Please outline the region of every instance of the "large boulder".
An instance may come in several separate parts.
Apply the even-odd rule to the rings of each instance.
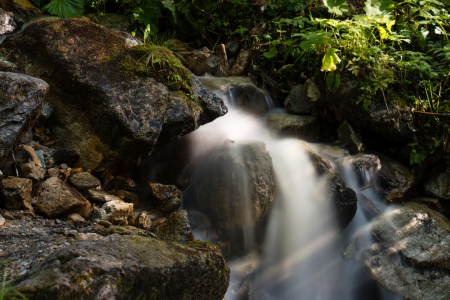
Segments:
[[[205,47],[192,51],[192,53],[186,56],[186,60],[190,70],[197,76],[201,76],[207,73],[214,75],[218,72],[219,68],[220,62],[219,58],[211,52],[208,48]]]
[[[335,213],[335,218],[338,223],[340,229],[344,229],[352,220],[356,213],[357,209],[357,203],[358,199],[355,191],[346,185],[344,181],[340,175],[336,173],[330,173],[323,176],[326,180],[326,198],[330,203]]]
[[[172,213],[164,223],[158,226],[155,230],[155,234],[162,239],[171,241],[175,242],[184,243],[190,241],[194,239],[188,217],[188,213],[184,210]]]
[[[362,92],[360,89],[359,80],[354,78],[352,74],[346,73],[341,76],[341,86],[336,90],[331,90],[324,88],[325,94],[321,101],[326,107],[335,113],[336,117],[340,120],[346,120],[358,130],[369,130],[377,133],[389,140],[402,141],[406,140],[412,136],[413,132],[410,128],[413,128],[412,117],[412,113],[406,108],[402,108],[395,103],[398,97],[393,90],[388,91],[384,91],[387,101],[389,109],[387,109],[383,97],[373,100],[366,110],[363,104],[358,100]]]
[[[311,114],[313,106],[311,99],[307,97],[305,93],[305,89],[302,90],[302,85],[296,85],[290,92],[284,103],[285,108],[288,113],[293,114],[299,115],[306,114]]]
[[[47,101],[56,109],[50,123],[52,136],[57,142],[57,147],[74,149],[80,156],[77,167],[94,171],[103,169],[128,156],[147,155],[157,145],[170,142],[208,122],[226,113],[227,109],[221,99],[208,91],[193,77],[189,77],[188,71],[182,67],[178,70],[186,75],[182,79],[185,84],[174,84],[169,87],[148,76],[146,72],[138,72],[140,60],[149,50],[144,46],[128,47],[127,38],[120,34],[82,18],[43,20],[30,24],[19,34],[7,38],[1,46],[0,51],[6,54],[13,50],[9,59],[16,62],[25,73],[47,80],[52,87]]]
[[[341,142],[344,146],[345,148],[349,150],[350,153],[355,154],[360,152],[364,152],[365,148],[364,144],[362,142],[361,137],[353,128],[348,122],[344,120],[339,126],[337,130]]]
[[[49,88],[48,84],[42,80],[21,74],[4,72],[0,72],[0,115],[2,116],[0,130],[0,169],[5,172],[5,165],[13,147],[18,143],[23,135],[30,129],[31,125],[38,116],[42,106],[42,102]]]
[[[373,279],[390,292],[397,293],[405,299],[412,300],[439,300],[450,299],[450,252],[448,251],[450,243],[450,223],[433,211],[424,205],[413,203],[407,203],[388,211],[377,219],[369,231],[374,240],[359,236],[344,250],[344,258],[361,260],[369,271]],[[367,245],[362,241],[372,241]]]
[[[222,300],[228,287],[229,278],[229,269],[217,246],[212,244],[199,241],[194,241],[187,244],[180,244],[138,236],[123,236],[116,234],[98,241],[82,242],[70,246],[51,255],[27,273],[16,280],[13,285],[20,291],[33,295],[35,300],[54,299],[83,299],[87,300],[102,299],[110,299],[123,300],[127,299],[190,300]]]
[[[449,199],[450,201],[450,166],[446,171],[437,176],[432,178],[427,182],[425,183],[424,188],[425,191],[427,195],[438,198],[439,199],[448,201]]]
[[[325,157],[321,155],[311,148],[304,142],[300,141],[299,144],[303,149],[308,156],[314,167],[317,173],[317,174],[321,175],[332,172],[334,168],[330,161]]]
[[[226,143],[221,147],[210,151],[200,165],[196,169],[187,192],[187,198],[195,198],[197,208],[210,218],[214,226],[224,229],[237,227],[258,221],[268,213],[275,196],[275,189],[274,176],[271,156],[262,142],[249,142],[245,143]]]
[[[291,115],[284,113],[278,112],[270,114],[267,121],[269,129],[276,135],[282,137],[287,137],[298,138],[306,141],[313,142],[318,141],[319,137],[320,127],[319,119],[317,117],[302,115]]]
[[[416,177],[412,174],[408,168],[399,162],[387,156],[380,153],[374,153],[379,157],[381,164],[381,168],[377,180],[377,188],[380,195],[385,198],[385,202],[389,204],[396,203],[400,203],[408,200],[411,196],[414,188],[417,183]]]
[[[9,33],[15,30],[17,25],[13,17],[1,8],[0,9],[0,35],[4,35],[3,34]]]
[[[75,189],[57,177],[51,177],[41,184],[37,192],[37,198],[36,207],[47,216],[51,218],[67,216],[72,213],[77,213],[85,218],[89,217],[91,210],[91,204]]]
[[[0,181],[0,203],[2,207],[9,209],[13,209],[20,210],[24,209],[29,210],[33,210],[31,203],[32,181],[29,179],[13,177],[7,177]]]

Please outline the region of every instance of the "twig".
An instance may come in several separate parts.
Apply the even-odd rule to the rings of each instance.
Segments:
[[[421,114],[429,115],[433,115],[443,117],[450,117],[450,113],[436,113],[426,112],[414,111],[414,113]]]
[[[381,89],[385,103],[388,113],[390,113],[390,111],[389,111],[387,103],[383,89]]]
[[[19,177],[19,175],[16,164],[16,159],[15,158],[13,148],[12,151],[12,156],[14,161],[14,165],[17,177]]]
[[[370,185],[365,187],[361,189],[360,190],[360,191],[364,191],[363,190],[373,187]]]

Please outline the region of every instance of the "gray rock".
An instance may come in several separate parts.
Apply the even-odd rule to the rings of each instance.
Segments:
[[[210,153],[206,155],[202,164],[198,166],[191,180],[187,193],[195,199],[199,209],[209,217],[214,226],[223,229],[235,228],[240,226],[258,221],[268,213],[275,197],[275,186],[272,160],[263,142],[248,142],[246,143],[227,143],[216,149],[212,149]]]
[[[127,299],[190,300],[202,300],[223,299],[228,286],[229,278],[229,269],[217,246],[212,244],[199,241],[194,241],[187,244],[180,244],[139,236],[123,236],[115,234],[98,241],[80,242],[70,246],[51,255],[27,273],[19,278],[14,283],[14,287],[38,300],[51,299],[82,299],[86,300],[103,299],[110,299],[123,300]]]
[[[366,169],[367,170],[374,169],[372,170],[380,171],[382,166],[380,160],[377,155],[371,154],[365,154],[361,153],[355,155],[342,157],[342,161],[346,164],[347,164],[354,170]]]
[[[153,182],[149,182],[148,185],[150,188],[150,195],[149,206],[152,207],[151,211],[155,214],[168,214],[176,211],[180,208],[181,204],[181,192],[176,186],[172,185],[165,185],[158,183]]]
[[[450,203],[447,201],[434,198],[426,197],[419,197],[411,200],[416,201],[418,201],[417,202],[428,206],[429,208],[446,215],[450,214]]]
[[[24,134],[28,131],[32,122],[38,115],[42,105],[42,101],[49,88],[48,84],[42,80],[21,74],[4,72],[0,72],[0,101],[3,105],[0,105],[0,115],[2,116],[0,130],[0,170],[6,171],[5,165],[7,159],[11,152],[12,147],[15,141],[20,140]]]
[[[20,73],[18,68],[17,64],[4,60],[0,58],[0,71],[3,72],[7,72]]]
[[[40,162],[43,169],[46,169],[45,159],[44,152],[41,150],[36,150],[35,153]]]
[[[72,186],[79,190],[96,188],[97,187],[101,185],[101,183],[99,179],[87,172],[79,172],[69,177],[69,181]]]
[[[309,142],[313,142],[319,139],[320,126],[318,118],[311,116],[306,116],[290,115],[280,112],[276,112],[269,115],[268,120],[268,127],[276,136],[298,138]]]
[[[41,114],[40,116],[44,118],[45,119],[47,119],[53,114],[54,110],[53,106],[51,106],[51,104],[45,101],[43,103]]]
[[[0,35],[4,35],[3,34],[9,33],[15,30],[17,25],[13,17],[1,8],[0,9]]]
[[[107,222],[110,224],[112,224],[107,221],[108,219],[108,215],[104,209],[103,208],[99,208],[95,207],[92,211],[91,216],[93,221],[98,222]]]
[[[446,172],[444,172],[437,176],[432,178],[427,182],[425,183],[424,188],[426,194],[430,196],[435,197],[442,200],[446,200],[446,201],[450,200],[450,173],[448,169]]]
[[[250,58],[250,51],[241,49],[238,54],[235,62],[232,66],[231,70],[230,75],[235,76],[242,76],[246,75],[247,68],[249,64]]]
[[[210,53],[209,49],[208,50],[206,47],[192,51],[192,53],[185,58],[189,66],[189,68],[196,76],[201,76],[206,73],[210,73],[210,74],[214,75],[218,72],[220,62],[219,58],[215,55]]]
[[[32,181],[29,179],[13,177],[8,177],[1,180],[0,185],[0,193],[1,197],[0,202],[4,208],[10,209],[14,209],[19,210],[24,209],[33,211],[31,204]]]
[[[285,108],[288,113],[297,115],[310,114],[311,114],[312,108],[312,102],[310,98],[306,97],[306,95],[304,95],[304,91],[302,89],[302,85],[296,85],[290,92],[288,96],[285,101]]]
[[[344,251],[344,258],[362,260],[374,280],[389,291],[400,295],[403,299],[420,300],[442,300],[450,298],[450,261],[448,247],[450,243],[450,223],[424,205],[413,203],[407,203],[388,211],[377,219],[371,228],[370,233],[374,237],[373,242],[364,245],[362,236],[355,239]]]
[[[374,152],[379,157],[381,164],[381,169],[378,175],[377,184],[378,193],[385,198],[385,202],[389,204],[394,203],[400,203],[406,201],[410,198],[417,183],[416,177],[411,173],[407,167],[395,160],[383,154]]]
[[[185,243],[194,240],[194,236],[192,234],[187,212],[184,210],[172,213],[168,218],[167,221],[162,224],[156,228],[155,233],[161,239],[180,243]]]
[[[106,213],[106,221],[108,221],[112,223],[112,224],[121,225],[128,225],[128,217],[132,214],[133,210],[133,204],[124,202],[121,200],[114,200],[112,201],[106,202],[102,207],[102,208]]]
[[[348,151],[353,154],[356,154],[360,152],[364,152],[365,148],[364,144],[362,142],[361,137],[353,128],[348,122],[344,120],[339,126],[337,130],[338,131],[339,137],[341,142]]]
[[[346,186],[344,181],[339,174],[335,173],[325,174],[326,184],[326,191],[328,200],[334,208],[334,212],[335,212],[339,227],[343,230],[352,220],[356,213],[357,209],[357,199],[356,192],[352,189]]]
[[[326,158],[320,155],[315,151],[308,146],[305,142],[299,142],[299,143],[306,153],[312,162],[317,173],[318,174],[320,175],[333,172],[333,167],[330,161]]]
[[[239,44],[235,41],[231,41],[225,44],[226,50],[226,52],[228,56],[232,56],[239,52]]]
[[[80,156],[77,167],[94,171],[112,168],[120,160],[141,155],[148,155],[157,144],[161,145],[172,141],[225,114],[227,110],[222,100],[204,88],[195,78],[191,77],[189,91],[183,90],[171,91],[166,85],[147,76],[136,74],[126,74],[120,62],[131,58],[135,50],[127,46],[125,37],[104,27],[83,19],[71,19],[43,20],[30,24],[26,30],[5,40],[0,47],[1,53],[9,53],[12,49],[10,60],[18,63],[23,72],[47,79],[53,87],[47,101],[57,110],[50,129],[57,142],[57,147],[74,149]]]
[[[103,202],[107,202],[117,200],[123,200],[118,197],[107,193],[108,192],[93,189],[89,189],[85,191],[84,190],[85,197],[90,200],[94,201]]]

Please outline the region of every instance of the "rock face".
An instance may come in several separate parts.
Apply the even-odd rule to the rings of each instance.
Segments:
[[[0,169],[5,171],[4,166],[14,144],[18,142],[24,133],[27,132],[34,120],[38,117],[42,104],[43,99],[49,88],[48,84],[42,80],[21,74],[4,72],[0,72],[0,101],[2,104],[0,107],[0,115],[2,116],[0,132]]]
[[[296,85],[290,92],[288,96],[285,101],[285,108],[288,113],[298,115],[307,114],[311,114],[312,108],[312,104],[311,99],[306,96],[304,90],[302,93],[302,85]]]
[[[16,11],[16,10],[22,15],[26,17],[31,17],[37,15],[41,13],[41,11],[27,0],[0,0],[0,7],[1,7],[7,11]]]
[[[361,153],[359,154],[350,156],[346,156],[342,158],[343,161],[350,166],[353,170],[364,169],[373,169],[377,171],[380,171],[382,166],[380,160],[377,155],[371,154],[365,154]]]
[[[409,126],[413,126],[412,121],[412,113],[405,109],[400,108],[396,103],[395,98],[395,92],[385,92],[389,106],[389,111],[387,110],[383,99],[379,101],[374,101],[366,111],[361,103],[357,104],[360,93],[359,84],[358,80],[346,78],[345,73],[341,80],[342,83],[337,91],[331,91],[327,90],[322,100],[326,107],[333,111],[338,118],[347,121],[360,131],[366,129],[377,133],[389,140],[396,140],[400,141],[405,140],[412,136],[413,133]]]
[[[15,284],[18,289],[34,296],[36,300],[51,299],[83,299],[87,300],[102,299],[112,299],[123,300],[127,299],[190,300],[222,300],[228,287],[229,277],[229,270],[217,246],[198,241],[182,244],[167,242],[145,237],[133,236],[122,236],[115,234],[99,241],[83,242],[73,245],[53,254],[23,276],[19,277]]]
[[[315,151],[309,147],[306,143],[302,142],[300,142],[300,144],[310,159],[313,164],[315,169],[316,169],[317,174],[321,175],[323,174],[330,173],[333,171],[333,167],[330,161],[326,158],[320,155]]]
[[[342,144],[344,145],[346,149],[348,149],[350,153],[355,154],[360,152],[364,152],[365,148],[363,144],[360,136],[347,121],[344,120],[340,125],[337,130]]]
[[[89,173],[87,172],[81,172],[73,175],[69,178],[69,181],[72,186],[79,190],[95,188],[101,185],[101,184],[100,180]]]
[[[9,177],[4,179],[0,183],[0,202],[3,207],[9,209],[14,209],[21,210],[19,209],[33,210],[31,203],[32,181],[29,179],[13,177]]]
[[[426,194],[437,198],[443,200],[450,200],[450,168],[444,172],[425,183],[424,187]]]
[[[193,234],[192,234],[187,212],[184,210],[180,210],[182,211],[175,212],[170,215],[166,222],[157,227],[155,231],[156,235],[162,239],[180,243],[184,243],[193,240],[194,238]]]
[[[0,9],[0,35],[2,35],[14,31],[17,25],[13,17],[11,16],[7,13],[1,8]]]
[[[449,260],[450,226],[449,222],[425,206],[417,203],[407,203],[387,212],[376,221],[372,227],[370,232],[374,238],[374,242],[368,245],[361,243],[362,238],[358,238],[348,246],[344,253],[345,258],[354,258],[363,261],[373,277],[378,283],[389,291],[400,294],[404,299],[417,300],[442,300],[450,298],[450,278],[449,274],[450,266]]]
[[[416,177],[410,172],[408,168],[397,161],[389,157],[379,153],[374,153],[379,157],[381,164],[381,169],[379,173],[377,181],[379,194],[386,199],[386,203],[400,203],[409,199],[416,184]]]
[[[198,167],[193,176],[189,189],[196,201],[198,209],[206,214],[217,227],[222,229],[233,228],[257,221],[263,217],[269,210],[274,199],[275,187],[272,160],[263,142],[249,142],[247,143],[227,143],[220,148],[212,150],[203,164]]]
[[[91,210],[91,205],[80,193],[57,177],[51,177],[44,182],[38,189],[36,207],[44,214],[51,218],[66,216],[72,213],[77,213],[84,218],[89,217]]]
[[[268,126],[277,136],[290,137],[302,139],[306,141],[313,142],[319,139],[320,126],[318,118],[311,116],[306,116],[290,115],[283,113],[276,112],[271,114],[268,119]]]
[[[336,214],[336,218],[338,222],[341,229],[344,229],[352,220],[356,213],[357,209],[357,198],[356,193],[352,188],[347,187],[345,183],[339,174],[335,173],[325,174],[326,178],[327,194],[328,198],[334,207]]]
[[[127,156],[136,155],[148,155],[157,144],[163,144],[171,141],[226,113],[227,110],[222,100],[208,91],[194,78],[189,79],[191,97],[188,102],[184,91],[172,91],[165,85],[151,78],[137,74],[128,74],[124,71],[122,62],[132,59],[132,50],[126,43],[126,38],[104,27],[83,19],[63,19],[44,20],[30,24],[19,34],[9,38],[1,45],[2,54],[14,50],[9,59],[16,62],[25,73],[46,79],[52,86],[52,91],[47,100],[55,109],[51,130],[58,147],[74,149],[80,155],[79,164],[74,166],[94,170],[107,167]]]

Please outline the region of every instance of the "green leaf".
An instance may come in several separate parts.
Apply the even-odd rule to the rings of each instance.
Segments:
[[[369,17],[379,16],[383,16],[388,19],[392,17],[395,4],[396,3],[391,0],[366,0],[364,10],[366,11],[366,15]]]
[[[335,14],[339,16],[343,14],[343,12],[345,12],[349,10],[349,6],[346,0],[323,0],[324,4],[328,9],[328,12],[332,14],[334,13]]]
[[[368,109],[371,104],[371,101],[367,99],[365,99],[364,104],[363,106],[365,110],[369,110]]]
[[[54,0],[49,3],[42,8],[52,14],[64,19],[69,18],[73,18],[82,16],[84,9],[84,0]]]
[[[329,90],[330,88],[330,91],[332,87],[334,82],[335,78],[334,72],[331,72],[327,74],[326,80],[326,84]]]
[[[273,47],[270,49],[271,50],[262,54],[267,58],[271,58],[275,57],[278,53],[277,49],[275,48],[277,47]]]
[[[335,75],[335,87],[338,88],[339,88],[340,84],[340,75],[341,74],[337,73]]]
[[[176,22],[177,24],[177,10],[175,4],[173,0],[163,0],[162,3],[165,8],[169,9],[172,13],[173,19],[175,24]]]

